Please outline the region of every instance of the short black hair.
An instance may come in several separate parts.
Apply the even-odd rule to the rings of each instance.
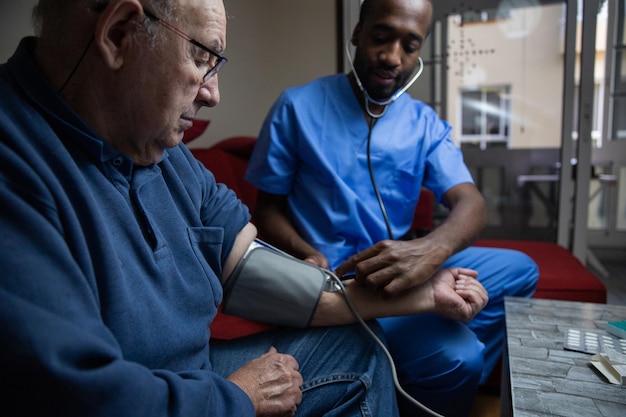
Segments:
[[[366,17],[367,17],[370,12],[371,7],[374,0],[362,0],[360,9],[359,18],[358,24],[363,25]],[[432,27],[432,20],[434,15],[435,14],[431,15],[431,20],[429,23],[428,31],[429,33]],[[428,1],[431,5],[431,10],[434,6],[433,1],[431,0],[425,0]]]
[[[368,12],[370,0],[363,0],[361,4],[359,16],[359,23],[362,24],[363,24],[365,18]]]

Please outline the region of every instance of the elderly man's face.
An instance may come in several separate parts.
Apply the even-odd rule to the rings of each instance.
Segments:
[[[154,22],[156,30],[163,31],[161,38],[154,48],[149,47],[147,40],[140,40],[143,46],[135,61],[134,88],[127,93],[132,104],[128,110],[131,114],[129,122],[134,135],[126,137],[126,144],[121,145],[123,151],[133,158],[137,164],[146,165],[156,162],[161,158],[164,149],[175,146],[181,141],[185,130],[191,127],[193,119],[202,106],[216,106],[219,101],[218,77],[214,74],[202,81],[206,70],[207,52],[194,45],[182,36],[164,25]],[[225,49],[226,39],[226,16],[222,0],[181,0],[175,14],[176,18],[166,23],[176,28],[203,45],[220,54]]]

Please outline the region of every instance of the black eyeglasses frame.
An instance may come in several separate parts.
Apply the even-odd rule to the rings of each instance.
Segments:
[[[228,62],[228,59],[212,50],[177,28],[166,21],[158,17],[151,12],[144,9],[144,15],[150,19],[160,24],[202,50],[217,58],[215,65],[209,68],[207,72],[203,77],[203,82],[206,82],[207,79],[216,74],[225,63]]]

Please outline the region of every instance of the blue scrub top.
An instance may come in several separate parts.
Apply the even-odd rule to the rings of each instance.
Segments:
[[[245,178],[263,191],[288,196],[288,215],[301,236],[328,258],[331,268],[335,268],[350,256],[381,240],[389,238],[384,220],[370,177],[367,160],[368,125],[346,75],[338,74],[318,79],[308,84],[286,90],[272,107],[263,125]],[[374,175],[390,221],[394,238],[402,237],[410,228],[422,184],[432,190],[439,201],[444,192],[457,184],[473,181],[459,150],[450,137],[451,127],[439,118],[432,108],[405,93],[389,106],[386,114],[377,121],[371,133],[371,157]]]

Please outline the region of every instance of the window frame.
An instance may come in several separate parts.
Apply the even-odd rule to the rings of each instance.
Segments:
[[[511,105],[511,86],[506,84],[500,84],[496,85],[487,85],[479,87],[464,87],[459,90],[459,99],[458,126],[460,126],[460,135],[459,140],[461,144],[479,144],[481,149],[486,149],[488,145],[493,143],[504,144],[508,147],[510,141],[511,119],[512,112]],[[465,94],[476,94],[477,92],[481,94],[479,108],[480,118],[479,127],[480,133],[471,134],[466,133],[465,113],[466,105],[466,101]],[[493,107],[488,98],[490,93],[497,93],[500,99],[497,107],[497,111],[490,114],[487,110]],[[489,117],[494,117],[498,118],[498,133],[489,133],[488,128]]]

